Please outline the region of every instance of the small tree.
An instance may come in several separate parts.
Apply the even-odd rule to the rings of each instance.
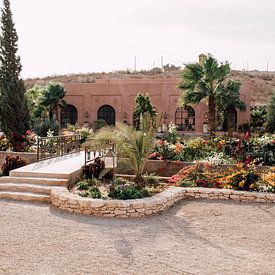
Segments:
[[[152,105],[151,100],[151,99],[148,93],[145,94],[145,95],[141,93],[142,94],[138,94],[135,101],[136,103],[133,115],[134,119],[134,127],[137,129],[141,128],[140,127],[140,121],[142,116],[146,113],[147,113],[151,116],[150,117],[154,119],[155,118],[157,114],[154,106]]]
[[[66,103],[63,99],[65,95],[65,91],[63,85],[59,83],[50,83],[45,86],[35,86],[27,91],[26,95],[28,100],[29,109],[31,110],[31,115],[32,125],[34,125],[38,122],[36,121],[41,119],[44,118],[46,113],[52,121],[53,117],[58,118],[58,112],[59,108],[66,108]]]
[[[0,90],[1,94],[0,103],[0,112],[1,128],[14,145],[13,135],[24,135],[29,128],[30,117],[26,99],[25,96],[25,88],[23,80],[20,78],[20,74],[22,67],[20,62],[20,58],[17,54],[18,45],[17,45],[18,37],[14,25],[9,0],[4,0],[3,3],[1,22],[1,29],[2,33],[0,39],[0,59],[1,63],[0,72]]]
[[[154,145],[155,137],[156,130],[152,121],[151,114],[145,113],[141,122],[140,130],[136,130],[132,127],[122,123],[117,123],[116,128],[108,127],[102,128],[95,136],[93,140],[102,141],[111,140],[115,142],[119,156],[125,158],[128,165],[131,170],[135,176],[134,180],[137,187],[142,188],[145,183],[143,178],[143,174],[146,162],[152,150]]]
[[[275,94],[274,92],[267,106],[267,127],[270,132],[273,133],[275,132]]]

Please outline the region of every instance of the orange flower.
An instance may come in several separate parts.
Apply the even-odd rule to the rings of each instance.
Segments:
[[[175,146],[175,151],[176,153],[180,153],[182,149],[182,145],[180,143],[176,143]]]

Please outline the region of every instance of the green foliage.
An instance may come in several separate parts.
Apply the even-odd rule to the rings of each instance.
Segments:
[[[34,124],[47,113],[51,120],[54,116],[58,118],[58,108],[66,108],[66,103],[63,99],[65,95],[65,92],[63,84],[57,83],[50,83],[45,86],[35,86],[27,91],[26,95],[28,100],[28,105],[31,111],[32,124]]]
[[[274,93],[269,102],[267,106],[267,127],[270,132],[273,133],[275,132],[275,93]]]
[[[183,90],[181,101],[183,106],[186,105],[196,105],[204,100],[208,100],[208,112],[209,130],[211,137],[215,134],[217,123],[216,119],[218,110],[224,117],[230,108],[238,108],[242,109],[246,106],[239,100],[239,93],[240,83],[232,80],[226,81],[229,76],[230,70],[229,62],[219,64],[217,60],[213,56],[209,54],[201,62],[197,63],[186,64],[184,69],[181,74],[182,80],[178,87]]]
[[[125,200],[130,199],[137,199],[151,196],[151,194],[148,190],[144,188],[140,189],[133,185],[117,185],[119,186],[115,186],[113,192],[110,192],[109,195],[111,197],[117,199]]]
[[[146,185],[153,186],[157,186],[159,183],[159,178],[154,175],[151,174],[145,177],[145,181]]]
[[[98,179],[94,178],[92,179],[85,179],[81,180],[76,184],[78,189],[81,190],[88,190],[90,187],[95,186],[99,186],[101,183]]]
[[[166,139],[169,142],[173,144],[176,144],[180,139],[179,135],[178,134],[177,128],[175,124],[171,122],[168,126],[168,133]]]
[[[95,199],[99,199],[102,198],[102,195],[98,187],[92,186],[90,187],[89,187],[87,191],[83,191],[79,193],[80,196],[85,197],[90,197]]]
[[[1,94],[0,103],[0,114],[1,128],[7,136],[9,140],[13,143],[12,134],[22,135],[30,128],[30,117],[26,99],[25,96],[25,88],[23,80],[20,78],[20,74],[22,67],[20,62],[20,58],[17,54],[18,47],[17,45],[18,37],[14,25],[9,0],[4,0],[2,11],[1,22],[0,53],[1,66],[0,69],[0,90]]]
[[[51,118],[47,117],[43,117],[37,121],[37,122],[34,127],[34,131],[37,135],[42,137],[46,137],[49,130],[53,132],[53,135],[58,135],[59,131],[59,124],[55,117],[55,116]]]
[[[100,130],[95,136],[95,140],[104,140],[108,139],[116,143],[117,151],[120,157],[125,157],[127,162],[135,177],[136,183],[142,185],[143,181],[142,176],[146,161],[154,145],[154,139],[156,130],[152,122],[151,118],[149,114],[145,113],[142,120],[140,129],[141,130],[137,131],[132,127],[125,124],[117,123],[117,126],[114,128],[107,127]]]
[[[104,127],[108,126],[107,125],[105,121],[106,120],[100,119],[98,120],[97,120],[94,122],[92,127],[94,131],[97,131]]]
[[[2,172],[4,176],[9,176],[9,172],[12,170],[19,168],[27,164],[27,161],[18,156],[14,157],[11,157],[7,156],[5,160],[5,162],[2,166]]]
[[[250,125],[254,128],[256,128],[263,127],[266,122],[267,117],[267,113],[266,106],[253,106],[252,105],[250,115],[251,113]]]
[[[145,113],[147,113],[152,117],[150,118],[155,118],[157,114],[154,106],[152,105],[151,100],[151,99],[148,93],[145,94],[145,95],[141,93],[137,95],[135,103],[136,103],[135,108],[133,114],[134,118],[134,122],[136,129],[139,129],[140,127],[140,121]]]

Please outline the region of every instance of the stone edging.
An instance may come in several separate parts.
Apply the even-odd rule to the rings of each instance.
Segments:
[[[243,202],[260,202],[275,203],[275,194],[269,193],[259,193],[253,192],[237,191],[226,189],[198,188],[192,188],[172,187],[152,197],[134,200],[109,200],[84,198],[69,192],[67,188],[63,187],[54,187],[51,192],[51,200],[53,205],[60,209],[65,211],[87,215],[109,217],[120,217],[124,218],[131,217],[142,217],[163,211],[182,199],[189,198],[217,199],[238,201]]]

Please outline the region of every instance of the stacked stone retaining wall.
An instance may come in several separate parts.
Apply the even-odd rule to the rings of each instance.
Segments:
[[[224,200],[231,200],[241,202],[275,203],[275,194],[269,193],[262,193],[239,191],[221,189],[199,188],[190,188],[172,187],[152,197],[133,200],[109,200],[85,198],[79,196],[79,195],[69,192],[65,187],[57,187],[52,190],[51,195],[52,204],[58,208],[65,211],[87,215],[109,217],[119,217],[123,218],[134,217],[142,217],[161,212],[174,205],[177,201],[190,198],[195,199]]]

